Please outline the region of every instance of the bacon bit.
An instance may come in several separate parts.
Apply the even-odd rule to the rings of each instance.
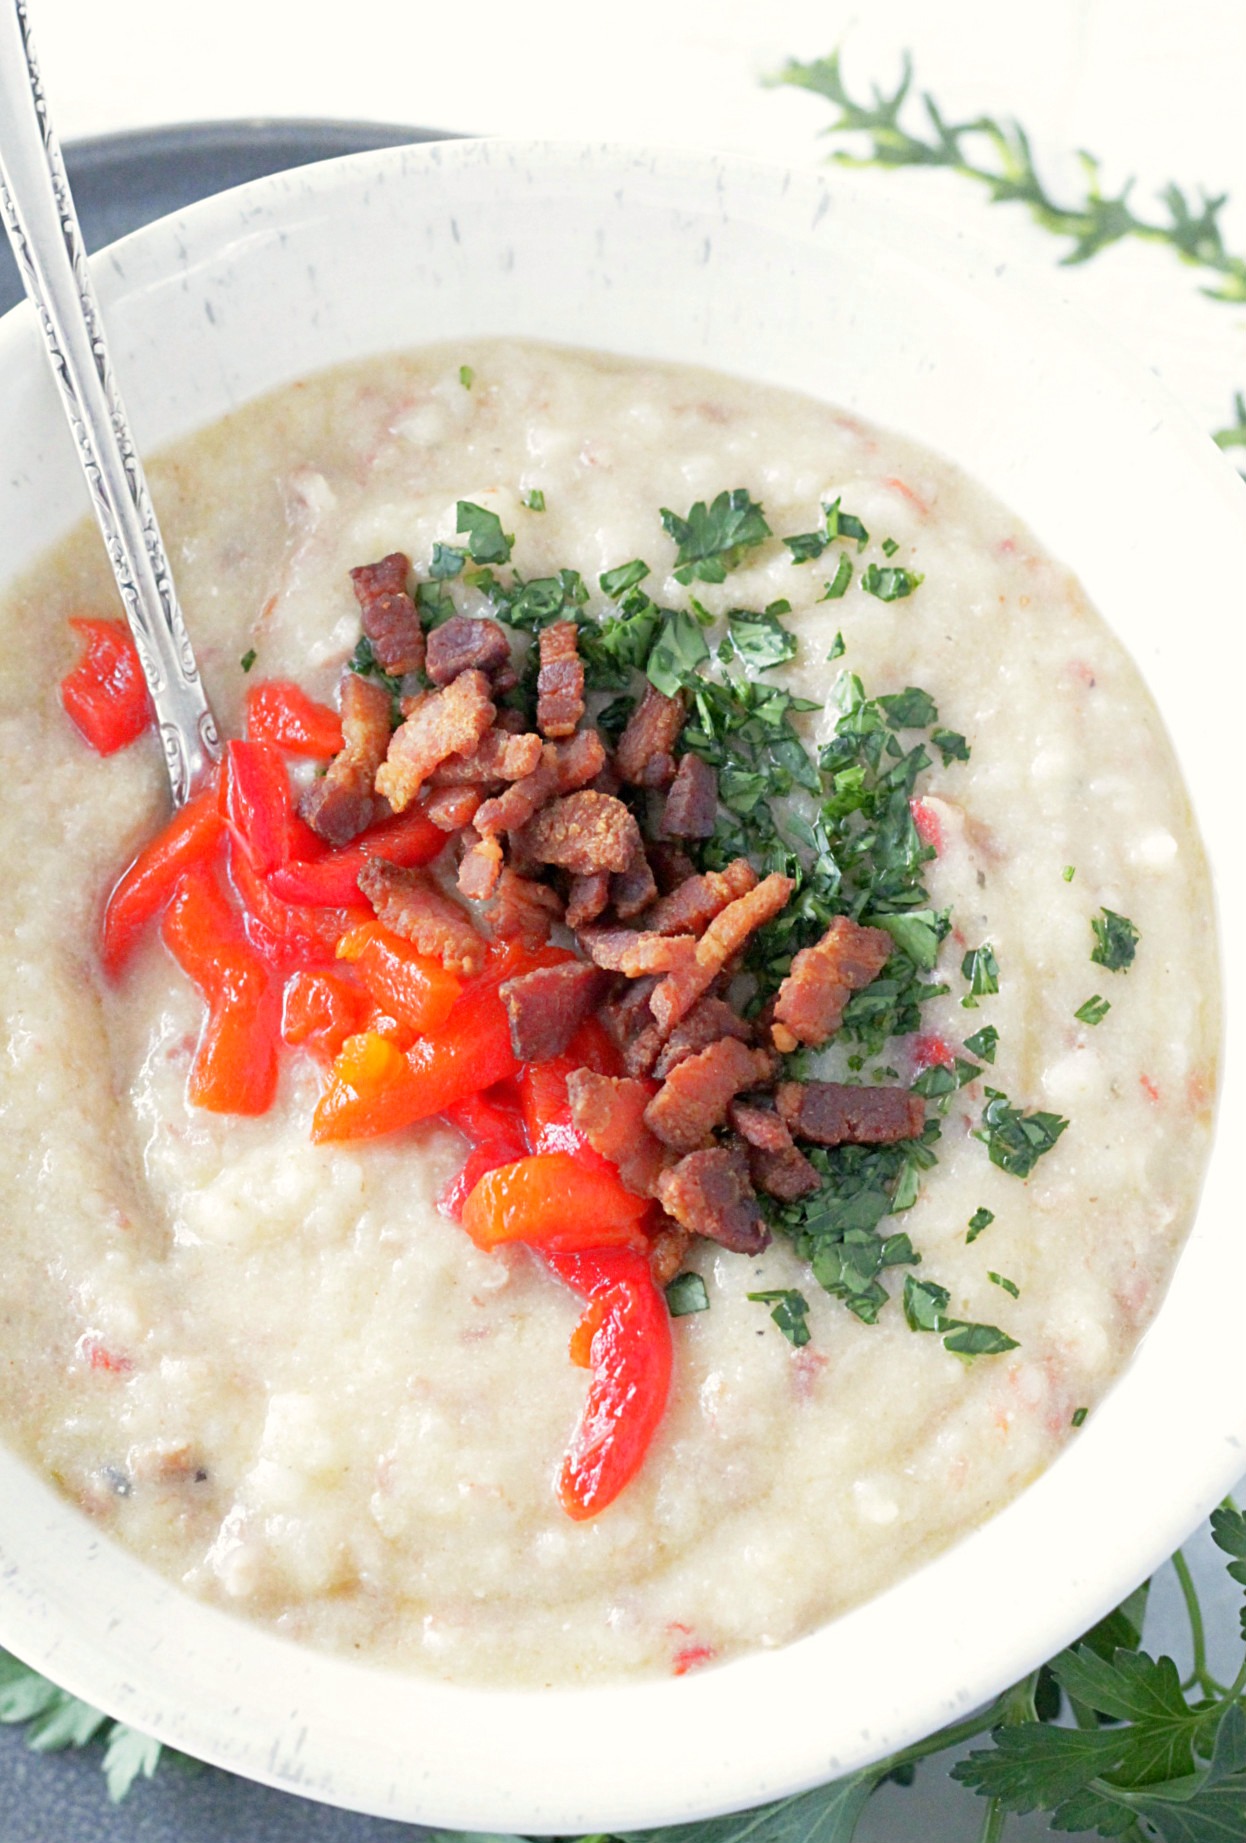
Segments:
[[[483,735],[476,749],[468,755],[448,758],[433,770],[430,780],[433,787],[446,787],[467,784],[477,785],[497,781],[515,782],[539,768],[542,757],[541,737],[531,732],[511,733],[496,726]],[[501,712],[498,720],[507,713]]]
[[[656,1187],[658,1199],[669,1215],[694,1234],[712,1239],[734,1252],[757,1254],[769,1244],[770,1234],[763,1221],[749,1177],[744,1149],[739,1144],[695,1151],[661,1174]]]
[[[659,1027],[666,1036],[724,969],[730,959],[742,948],[750,933],[782,911],[795,888],[791,879],[773,872],[752,890],[727,905],[709,926],[697,945],[694,964],[669,974],[652,994],[651,1007]]]
[[[322,778],[309,784],[299,802],[299,814],[312,829],[334,846],[344,846],[368,826],[374,811],[373,787],[377,772],[385,757],[390,741],[390,698],[383,686],[349,671],[343,679],[341,691],[343,746]]]
[[[657,902],[647,918],[648,930],[663,934],[701,934],[727,905],[756,887],[758,879],[747,859],[737,858],[729,863],[722,872],[710,872],[703,875],[694,874],[686,878],[672,891]]]
[[[421,697],[390,741],[386,760],[376,774],[375,790],[386,797],[396,813],[404,811],[434,769],[449,756],[470,754],[477,747],[485,732],[491,727],[496,713],[484,673],[467,669],[443,689]]]
[[[477,786],[436,788],[424,802],[424,810],[430,822],[446,833],[458,832],[469,827],[482,800],[482,794]]]
[[[668,1038],[657,1061],[655,1072],[659,1079],[664,1079],[685,1058],[707,1048],[723,1037],[734,1037],[747,1044],[753,1040],[753,1028],[722,999],[710,996],[703,999],[690,1011]]]
[[[552,800],[522,829],[517,844],[523,854],[541,863],[554,864],[581,876],[600,870],[624,872],[643,848],[637,821],[625,805],[616,798],[586,789]]]
[[[510,665],[510,646],[500,624],[490,619],[455,615],[432,631],[427,640],[427,675],[436,686],[446,686],[467,670],[478,670],[487,674],[495,673]]]
[[[1158,1086],[1149,1076],[1144,1073],[1139,1078],[1140,1084],[1151,1103],[1159,1103],[1161,1096],[1161,1092]]]
[[[670,1155],[646,1124],[645,1112],[652,1096],[652,1085],[638,1080],[605,1076],[585,1068],[568,1075],[567,1088],[574,1123],[593,1149],[617,1168],[624,1187],[639,1196],[652,1196],[662,1170],[670,1163]]]
[[[501,939],[518,939],[533,949],[547,942],[552,925],[562,920],[562,904],[556,892],[548,886],[525,877],[507,864],[502,870],[488,918],[496,936]]]
[[[953,1050],[943,1037],[934,1033],[917,1035],[911,1043],[911,1056],[913,1067],[919,1071],[935,1066],[953,1067],[955,1059]]]
[[[644,1119],[652,1132],[676,1152],[689,1153],[703,1145],[714,1128],[725,1124],[729,1102],[743,1090],[761,1085],[772,1078],[774,1065],[768,1052],[751,1049],[735,1037],[727,1036],[680,1060],[646,1110]]]
[[[794,1136],[821,1145],[891,1143],[920,1134],[924,1118],[923,1097],[905,1089],[883,1086],[871,1088],[819,1081],[780,1083],[775,1095],[779,1113]]]
[[[572,878],[565,918],[566,925],[574,931],[586,927],[600,916],[610,902],[611,876],[606,870]]]
[[[666,798],[661,824],[662,835],[666,837],[703,839],[711,836],[714,830],[718,799],[717,771],[696,754],[689,752],[682,757]]]
[[[626,929],[585,929],[579,936],[580,944],[598,966],[625,974],[629,978],[640,978],[652,973],[669,973],[688,968],[695,963],[696,941],[690,936],[666,936]]]
[[[547,738],[571,737],[584,713],[584,667],[577,650],[578,627],[574,621],[559,621],[542,630],[539,637],[539,658],[537,720],[539,729]]]
[[[698,1645],[684,1648],[676,1653],[673,1664],[673,1675],[681,1676],[712,1661],[716,1654],[712,1646]]]
[[[378,562],[352,569],[350,575],[360,609],[363,632],[371,643],[375,658],[385,672],[397,676],[423,669],[425,661],[425,639],[414,603],[405,588],[410,568],[409,558],[401,552],[393,552]]]
[[[580,1026],[598,1006],[610,982],[606,974],[589,964],[573,960],[553,967],[539,968],[503,983],[498,990],[509,1020],[512,1048],[517,1061],[539,1063],[564,1054]]]
[[[448,971],[474,976],[484,968],[485,944],[466,913],[446,895],[427,872],[421,869],[402,869],[376,857],[369,860],[358,879],[361,892],[367,897],[383,925],[414,944],[419,952],[441,959]]]
[[[644,696],[632,713],[619,739],[614,758],[617,772],[624,781],[644,787],[660,787],[671,781],[676,771],[672,750],[683,726],[685,711],[682,699],[668,697],[646,681]]]
[[[488,899],[494,892],[501,873],[503,856],[501,844],[496,837],[481,837],[474,833],[468,833],[469,846],[460,864],[457,876],[457,885],[461,894],[469,900],[480,901]]]
[[[672,1219],[663,1215],[660,1219],[660,1225],[653,1235],[650,1251],[650,1269],[655,1285],[664,1289],[680,1271],[692,1239],[689,1233]]]
[[[933,849],[937,855],[943,852],[943,839],[942,826],[938,814],[920,798],[913,797],[909,802],[910,811],[915,829],[922,844]]]
[[[611,877],[609,883],[609,897],[620,920],[629,920],[645,911],[657,898],[657,885],[644,848],[643,843],[626,870]]]
[[[596,731],[585,730],[564,741],[543,744],[540,763],[533,772],[518,780],[502,794],[484,803],[476,815],[477,830],[490,834],[521,830],[553,796],[568,794],[594,778],[606,764],[605,747]]]
[[[649,1000],[657,982],[656,977],[643,976],[636,979],[615,999],[607,1002],[601,1009],[602,1022],[621,1052],[627,1073],[634,1077],[646,1076],[652,1071],[663,1042],[649,1008]]]
[[[836,918],[816,945],[798,951],[776,997],[772,1035],[776,1048],[788,1054],[800,1044],[817,1048],[838,1030],[850,995],[868,986],[879,973],[895,947],[891,937],[885,930],[862,926],[842,916]]]

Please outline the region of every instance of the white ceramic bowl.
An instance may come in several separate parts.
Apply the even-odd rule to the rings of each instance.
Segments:
[[[1222,915],[1238,930],[1244,908],[1235,722],[1246,577],[1246,497],[1227,465],[1142,372],[1063,308],[1049,283],[1008,273],[989,252],[834,178],[668,153],[466,142],[365,155],[254,183],[142,231],[96,259],[96,277],[141,448],[150,452],[260,392],[325,365],[426,341],[503,332],[703,364],[826,397],[938,448],[994,489],[1077,574],[1140,664],[1173,734],[1215,869]],[[0,1643],[101,1706],[186,1751],[281,1787],[382,1815],[479,1830],[576,1833],[670,1822],[761,1801],[840,1775],[963,1714],[1070,1640],[1162,1560],[1246,1466],[1241,1320],[1246,1284],[1236,1134],[1222,1132],[1196,1225],[1159,1318],[1111,1395],[1050,1471],[988,1525],[883,1595],[797,1644],[683,1679],[574,1692],[472,1692],[310,1653],[189,1599],[110,1543],[15,1459],[0,1451]],[[5,573],[21,568],[83,513],[85,496],[28,313],[21,309],[0,325],[4,473],[0,481],[0,555]],[[1222,1105],[1241,1129],[1241,939],[1226,953],[1228,1039]]]

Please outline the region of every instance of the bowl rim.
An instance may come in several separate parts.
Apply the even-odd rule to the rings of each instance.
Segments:
[[[460,1689],[312,1653],[193,1601],[90,1531],[83,1518],[30,1475],[21,1480],[30,1525],[9,1531],[0,1507],[0,1641],[70,1689],[175,1746],[280,1788],[378,1814],[468,1829],[561,1834],[674,1823],[800,1791],[868,1763],[971,1710],[1074,1637],[1164,1559],[1246,1466],[1246,1413],[1223,1336],[1209,1353],[1200,1392],[1178,1377],[1165,1404],[1149,1383],[1145,1400],[1163,1414],[1152,1440],[1141,1439],[1121,1405],[1122,1381],[1156,1369],[1156,1350],[1167,1347],[1167,1305],[1079,1440],[997,1517],[872,1600],[780,1651],[755,1653],[678,1681],[538,1692]],[[91,259],[105,313],[141,293],[145,277],[208,259],[237,235],[239,217],[277,222],[309,198],[331,213],[381,179],[392,188],[437,175],[450,186],[482,171],[521,194],[536,174],[568,184],[626,176],[666,194],[683,188],[703,213],[752,194],[813,233],[825,212],[878,214],[878,199],[841,172],[794,171],[755,160],[621,146],[464,140],[365,152],[249,182],[136,232]],[[1129,427],[1162,426],[1170,466],[1192,482],[1205,506],[1204,539],[1246,572],[1246,502],[1226,461],[1152,378],[1061,297],[1047,274],[996,273],[994,303],[1035,298],[1094,367]],[[870,1656],[896,1653],[895,1636],[933,1590],[957,1609],[978,1597],[977,1615],[959,1628],[956,1664],[920,1658],[921,1685],[890,1683],[869,1673]],[[1025,1598],[1034,1578],[1009,1563],[1009,1549],[1026,1550],[1036,1519],[1047,1531],[1049,1568],[1062,1590],[1058,1608]],[[956,232],[944,251],[945,273],[983,281],[997,265],[988,241]],[[32,346],[24,307],[0,322],[0,381],[29,365]],[[65,1541],[90,1568],[68,1595],[72,1622],[40,1557]],[[1201,1275],[1228,1237],[1207,1223],[1207,1190],[1170,1296],[1196,1254]],[[1092,1566],[1078,1543],[1109,1504],[1120,1514],[1113,1552]],[[189,1681],[219,1647],[233,1658],[208,1693],[233,1680],[237,1701],[204,1706],[205,1683]],[[1178,1485],[1160,1497],[1133,1472],[1149,1444],[1164,1454]],[[138,1643],[128,1641],[111,1599],[123,1583],[146,1610]],[[930,221],[897,202],[887,212],[924,256],[931,243]],[[256,1709],[244,1671],[287,1686],[281,1711]],[[1226,1285],[1207,1302],[1207,1326],[1228,1332],[1240,1290]],[[1240,1022],[1240,954],[1225,955],[1224,1019]],[[1237,1036],[1226,1042],[1220,1106],[1241,1098]],[[1182,1418],[1199,1407],[1211,1373],[1216,1416],[1194,1439]],[[629,1736],[629,1759],[608,1770],[607,1750],[588,1747],[599,1732]],[[761,1737],[762,1764],[738,1741],[740,1708],[750,1710],[750,1743]],[[0,1486],[11,1486],[26,1468],[0,1450]],[[824,1730],[828,1700],[841,1710],[832,1745]],[[999,1605],[1007,1605],[1013,1628],[1001,1645]],[[1226,916],[1224,861],[1212,852]],[[705,1750],[695,1763],[686,1754],[690,1733]],[[425,1751],[410,1758],[411,1734],[426,1736]],[[570,1767],[589,1752],[596,1776]],[[992,1604],[982,1604],[981,1579],[991,1582]],[[629,1762],[645,1759],[643,1784]],[[482,1783],[482,1754],[495,1781]]]

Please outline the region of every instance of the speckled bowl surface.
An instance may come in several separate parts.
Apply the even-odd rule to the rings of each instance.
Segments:
[[[1231,1128],[1242,1124],[1241,799],[1220,692],[1239,693],[1246,578],[1246,498],[1229,467],[1139,368],[1067,310],[1046,280],[1014,275],[957,233],[861,194],[846,178],[629,149],[465,142],[370,153],[253,183],[141,231],[95,259],[96,277],[138,440],[147,453],[265,390],[329,364],[447,337],[515,334],[705,365],[823,396],[943,451],[1003,498],[1077,575],[1137,659],[1170,725],[1212,861],[1227,938],[1222,1127],[1196,1225],[1163,1308],[1126,1373],[1059,1462],[992,1522],[881,1596],[796,1644],[683,1679],[573,1692],[468,1691],[308,1652],[191,1600],[113,1545],[15,1458],[0,1450],[0,1642],[85,1697],[188,1752],[287,1789],[387,1816],[474,1830],[577,1833],[669,1823],[774,1797],[844,1773],[966,1712],[1067,1642],[1159,1563],[1246,1466],[1241,1310],[1246,1291],[1240,1187]],[[29,314],[20,308],[0,324],[0,401],[5,405],[0,543],[6,574],[24,566],[82,515],[85,496]]]

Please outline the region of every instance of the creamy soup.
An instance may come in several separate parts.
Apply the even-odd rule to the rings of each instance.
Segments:
[[[921,686],[970,755],[932,753],[918,789],[932,909],[951,912],[920,1023],[870,1062],[902,1086],[955,1053],[962,1085],[928,1101],[941,1135],[909,1208],[885,1220],[922,1258],[882,1270],[888,1301],[868,1324],[821,1288],[784,1233],[755,1258],[696,1239],[683,1265],[703,1278],[708,1307],[675,1318],[672,1398],[641,1472],[599,1517],[570,1520],[553,1486],[589,1383],[567,1348],[584,1306],[524,1247],[483,1253],[437,1203],[467,1149],[440,1121],[368,1141],[313,1145],[309,1125],[326,1073],[310,1056],[284,1055],[275,1106],[254,1120],[195,1110],[185,1095],[203,1004],[152,931],[116,982],[98,964],[98,919],[111,883],[168,810],[162,762],[152,737],[101,760],[68,725],[56,688],[76,655],[68,616],[116,612],[97,535],[83,528],[7,595],[0,661],[2,920],[0,1411],[6,1438],[119,1542],[191,1591],[303,1641],[468,1683],[565,1684],[685,1670],[795,1638],[884,1587],[994,1513],[1048,1465],[1109,1388],[1159,1304],[1190,1220],[1207,1148],[1215,1072],[1215,955],[1207,872],[1165,733],[1135,670],[1072,579],[992,497],[933,454],[813,401],[694,371],[501,342],[417,353],[317,377],[249,406],[155,462],[151,475],[186,613],[222,730],[237,735],[248,675],[293,679],[329,702],[360,632],[349,569],[400,549],[426,579],[435,544],[460,545],[459,500],[498,514],[524,579],[574,566],[590,589],[588,613],[613,613],[599,575],[643,557],[656,603],[715,615],[787,601],[796,657],[757,674],[817,706],[794,719],[813,754],[835,733],[850,672],[873,698]],[[772,536],[744,550],[722,583],[675,580],[676,547],[658,517],[742,486],[763,509]],[[991,1087],[1021,1113],[1069,1122],[1023,1177],[993,1163],[981,1133]],[[910,1278],[954,1321],[999,1328],[1003,1349],[968,1357],[908,1323],[901,1297]],[[781,537],[820,532],[835,501],[868,531],[799,563]],[[750,1293],[798,1291],[810,1338],[796,1343]],[[1091,959],[1109,912],[1137,930],[1131,964]],[[466,613],[489,613],[485,591],[449,584]],[[809,1069],[845,1074],[847,1049],[835,1045]],[[882,571],[908,572],[892,600]]]

